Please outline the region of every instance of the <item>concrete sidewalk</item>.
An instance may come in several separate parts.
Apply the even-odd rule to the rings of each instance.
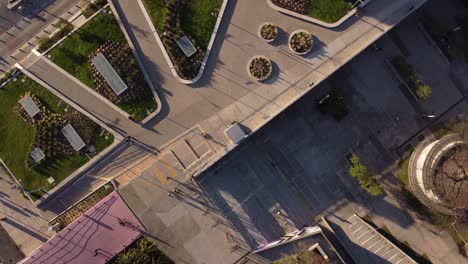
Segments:
[[[13,240],[25,255],[29,254],[50,238],[53,234],[48,231],[48,222],[41,214],[30,200],[24,197],[19,188],[12,189],[14,185],[16,185],[6,170],[0,164],[0,223],[5,229]]]

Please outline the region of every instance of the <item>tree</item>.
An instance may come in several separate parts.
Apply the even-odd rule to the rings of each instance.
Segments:
[[[369,173],[367,167],[360,162],[360,158],[354,153],[350,159],[351,167],[349,170],[350,175],[357,179],[360,186],[370,195],[375,197],[383,194],[384,190],[382,185],[375,180]]]
[[[426,84],[420,84],[417,89],[416,92],[417,96],[421,99],[423,100],[427,100],[431,95],[432,94],[432,90],[430,86]]]

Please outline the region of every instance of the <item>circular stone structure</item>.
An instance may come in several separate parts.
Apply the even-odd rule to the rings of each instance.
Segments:
[[[414,151],[410,158],[408,171],[410,188],[413,194],[427,207],[442,214],[451,215],[459,213],[468,210],[468,140],[459,134],[450,134],[438,140],[424,140]]]

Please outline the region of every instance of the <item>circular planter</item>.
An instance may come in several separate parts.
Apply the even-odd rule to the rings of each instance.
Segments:
[[[255,56],[250,59],[247,65],[247,71],[250,77],[259,81],[262,81],[266,79],[271,75],[273,67],[271,61],[267,58],[263,56]]]
[[[266,23],[261,24],[258,30],[258,36],[263,39],[267,42],[272,42],[277,38],[278,34],[278,27],[273,24],[274,23],[268,22],[264,22]]]
[[[288,43],[290,50],[296,54],[300,55],[304,55],[308,53],[313,47],[313,38],[312,34],[305,30],[300,29],[293,32],[292,33],[289,37]],[[294,48],[297,47],[299,48]]]

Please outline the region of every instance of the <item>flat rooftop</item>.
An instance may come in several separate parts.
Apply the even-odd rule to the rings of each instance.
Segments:
[[[132,212],[118,193],[114,191],[57,234],[36,250],[31,255],[19,262],[20,264],[33,263],[65,263],[69,264],[74,263],[78,264],[89,263],[106,263],[141,236],[144,228]],[[125,226],[120,224],[121,220],[125,222]]]

